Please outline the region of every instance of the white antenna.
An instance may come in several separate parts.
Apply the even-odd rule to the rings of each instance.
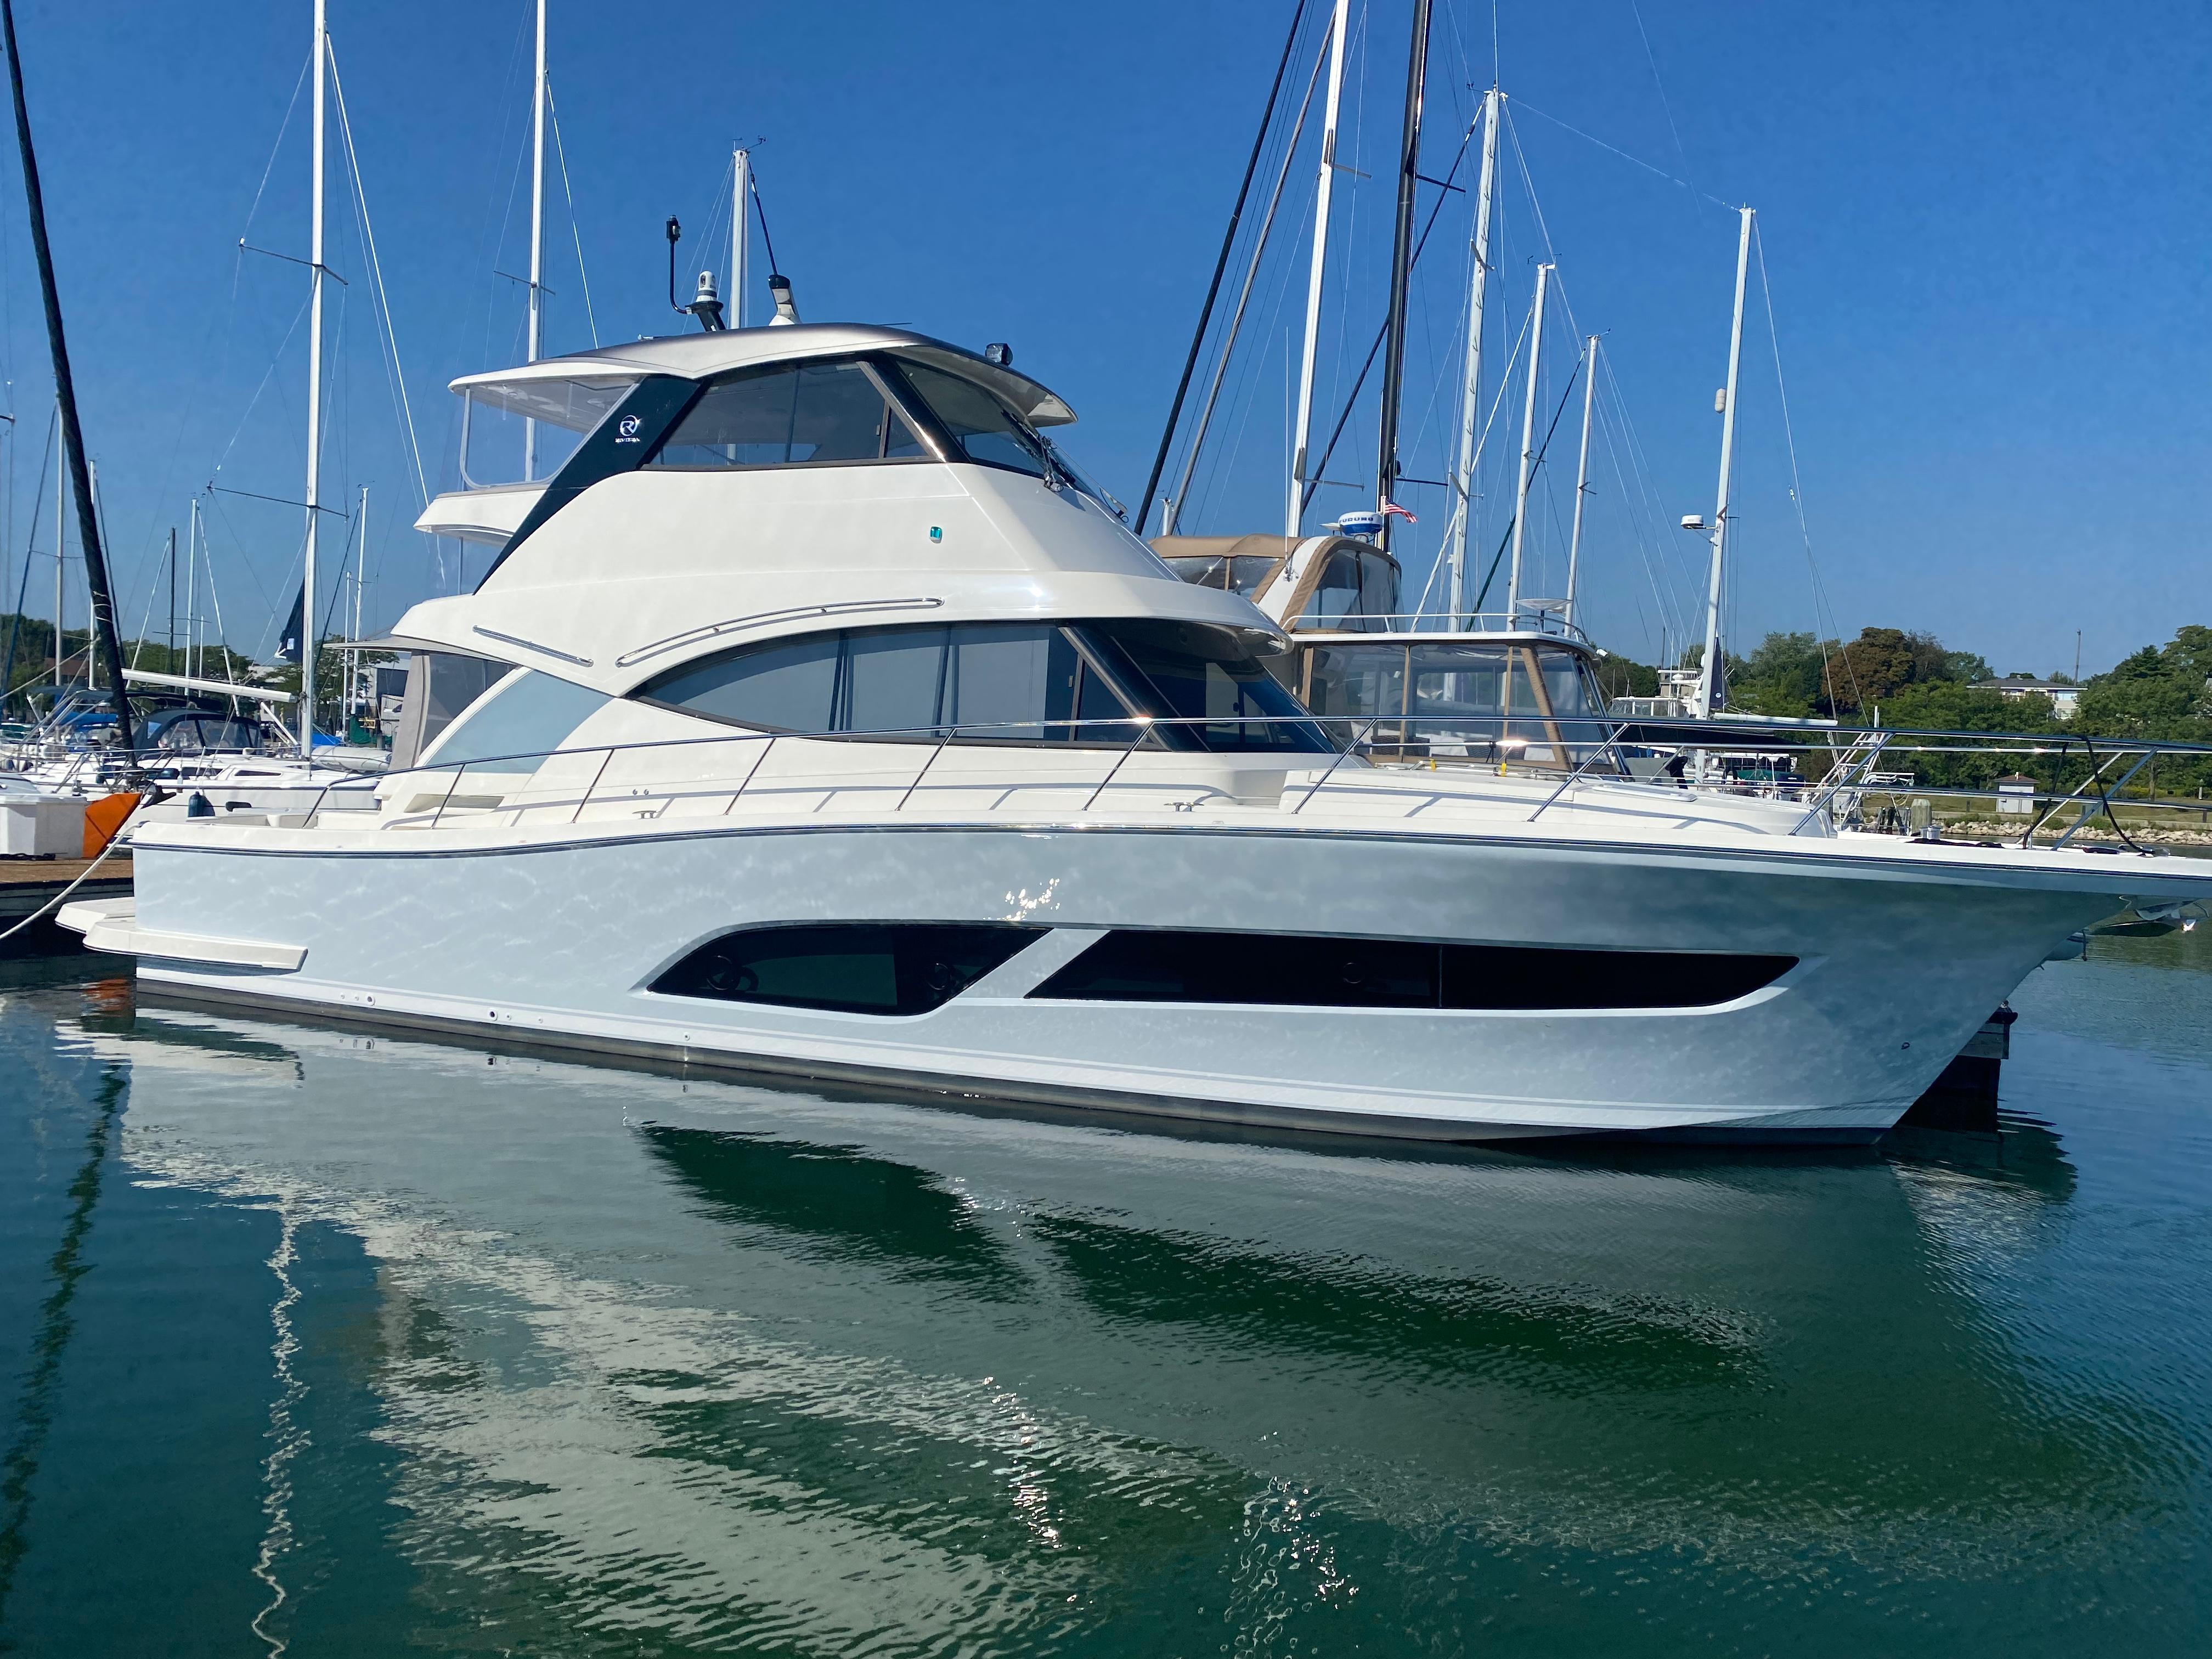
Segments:
[[[1319,164],[1301,369],[1297,386],[1285,529],[1287,538],[1301,535],[1321,307],[1325,272],[1343,68],[1343,55],[1349,0],[1337,0],[1331,25],[1329,77]]]
[[[1695,714],[1699,718],[1711,718],[1721,682],[1718,658],[1725,543],[1729,518],[1734,436],[1748,259],[1754,215],[1753,209],[1741,208],[1741,228],[1727,382],[1719,400],[1723,418],[1717,508],[1711,535],[1711,555],[1703,659]]]
[[[326,0],[315,0],[314,9],[311,255],[311,290],[305,499],[307,518],[302,599],[301,751],[312,765],[317,647],[316,581],[320,511],[319,507],[324,277],[325,89],[327,76]]]
[[[731,269],[727,294],[728,327],[743,328],[744,319],[750,198],[750,151],[740,146],[734,150]]]
[[[532,117],[533,146],[531,239],[528,288],[527,361],[537,362],[542,352],[542,286],[544,153],[544,118],[547,98],[545,0],[538,0],[536,8],[535,70]],[[537,478],[538,445],[535,420],[526,420],[524,473],[526,481]]]
[[[1484,133],[1470,284],[1468,348],[1462,405],[1459,464],[1453,478],[1456,501],[1450,530],[1449,604],[1455,627],[1465,611],[1466,547],[1471,525],[1473,489],[1479,416],[1479,398],[1492,217],[1497,159],[1498,117],[1502,94],[1495,87],[1484,96]]]
[[[1551,264],[1539,264],[1529,334],[1529,357],[1513,530],[1507,604],[1507,627],[1517,627],[1528,498],[1534,459],[1534,432],[1545,311]]]
[[[1585,361],[1585,395],[1581,432],[1577,478],[1569,552],[1565,600],[1562,616],[1563,623],[1573,624],[1585,506],[1589,489],[1589,469],[1595,386],[1600,337],[1594,335],[1587,337]]]

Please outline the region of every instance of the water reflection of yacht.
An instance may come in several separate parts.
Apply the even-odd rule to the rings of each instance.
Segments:
[[[294,1322],[337,1350],[298,1353],[296,1492],[366,1480],[394,1506],[389,1543],[435,1584],[409,1616],[461,1621],[497,1607],[512,1638],[549,1609],[599,1629],[703,1640],[742,1617],[812,1651],[867,1629],[886,1650],[918,1650],[947,1631],[1014,1648],[1063,1617],[1092,1628],[1116,1616],[1115,1586],[1203,1578],[1285,1618],[1314,1598],[1312,1562],[1334,1546],[1355,1585],[1377,1591],[1404,1553],[1442,1547],[1435,1518],[1478,1508],[1483,1533],[1453,1547],[1689,1557],[1700,1583],[1744,1574],[1833,1597],[1863,1582],[2014,1559],[2057,1534],[2094,1559],[2135,1547],[2131,1527],[2179,1449],[2170,1424],[2108,1384],[2053,1389],[2013,1352],[2017,1337],[1930,1247],[1906,1172],[1890,1165],[1549,1163],[1504,1156],[1334,1158],[617,1073],[222,1018],[210,1036],[290,1048],[302,1069],[251,1081],[154,1064],[133,1072],[119,1152],[135,1177],[277,1212],[288,1231],[343,1236],[368,1261],[322,1291],[301,1264]],[[345,1571],[307,1528],[274,1569],[311,1601]],[[2025,1200],[1967,1177],[1944,1180],[1947,1226]],[[118,1024],[104,1054],[130,1062],[138,1038]],[[374,1459],[337,1459],[373,1423]],[[161,1017],[166,1050],[199,1016]],[[343,1320],[313,1318],[318,1294],[344,1303]]]
[[[1073,412],[1010,365],[899,330],[808,325],[636,342],[461,381],[469,406],[574,436],[557,472],[439,499],[424,522],[507,537],[476,591],[419,604],[402,621],[413,710],[392,772],[352,797],[375,810],[145,826],[137,832],[137,902],[74,905],[61,915],[167,990],[628,1053],[1168,1114],[1451,1139],[1624,1131],[1770,1139],[1870,1139],[1896,1121],[2008,991],[2069,934],[2131,898],[2172,903],[2212,891],[2212,868],[2068,851],[1920,844],[1840,831],[1820,810],[1553,771],[1377,767],[1345,751],[1269,672],[1287,635],[1240,593],[1175,578],[1043,437]],[[1585,673],[1580,649],[1551,635],[1455,648],[1558,660],[1529,672],[1531,746],[1571,747],[1559,704]],[[1285,555],[1290,591],[1328,592],[1333,543],[1317,574]]]
[[[1270,662],[1277,675],[1315,714],[1358,726],[1380,757],[1494,762],[1557,769],[1588,763],[1614,769],[1597,750],[1604,740],[1606,703],[1594,667],[1598,653],[1581,630],[1551,612],[1524,608],[1517,617],[1474,617],[1452,621],[1403,611],[1401,570],[1394,556],[1364,537],[1334,532],[1319,536],[1159,537],[1150,544],[1184,581],[1242,593],[1288,633],[1291,650]]]

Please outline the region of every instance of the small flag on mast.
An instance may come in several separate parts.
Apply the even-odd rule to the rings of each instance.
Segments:
[[[1417,515],[1408,509],[1395,502],[1384,501],[1382,510],[1386,516],[1394,515],[1403,517],[1410,523],[1418,523]]]

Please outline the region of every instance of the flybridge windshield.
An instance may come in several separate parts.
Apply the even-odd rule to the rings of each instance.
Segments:
[[[464,389],[463,482],[470,489],[544,480],[555,474],[581,440],[632,388],[634,379],[520,380],[471,386]]]

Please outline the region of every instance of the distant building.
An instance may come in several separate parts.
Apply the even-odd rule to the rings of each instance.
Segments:
[[[1969,689],[1976,690],[1996,691],[2008,699],[2018,699],[2031,695],[2048,696],[2053,703],[2055,717],[2069,720],[2076,711],[2081,690],[2078,686],[2051,684],[2029,678],[2014,677],[1973,683]]]

